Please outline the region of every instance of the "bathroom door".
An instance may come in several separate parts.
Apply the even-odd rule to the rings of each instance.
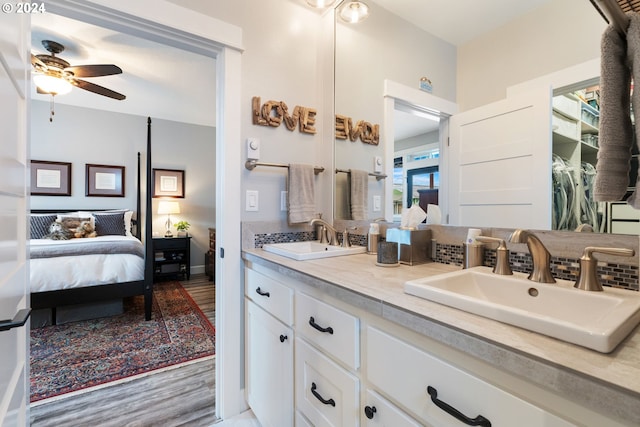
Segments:
[[[28,116],[30,57],[30,23],[28,14],[2,13],[0,17],[0,102],[0,215],[2,222],[0,233],[0,346],[2,366],[0,370],[0,426],[25,426],[29,424],[28,413],[29,380],[28,375],[28,345],[29,329],[28,318],[30,302],[27,289],[28,283],[27,220],[28,200],[27,195]]]
[[[450,122],[449,170],[450,224],[465,226],[551,229],[551,189],[552,131],[551,127],[552,107],[552,88],[547,86],[452,116]]]

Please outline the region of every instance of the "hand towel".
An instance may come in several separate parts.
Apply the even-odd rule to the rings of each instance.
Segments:
[[[624,36],[617,31],[613,25],[609,25],[604,31],[601,42],[600,112],[599,148],[596,167],[596,178],[594,184],[594,196],[596,201],[619,201],[625,194],[628,186],[629,166],[631,155],[632,133],[632,127],[630,115],[630,69],[627,59],[627,42]]]
[[[291,224],[307,222],[316,217],[315,200],[314,168],[312,165],[300,164],[289,164],[288,181],[288,222]]]
[[[636,144],[640,144],[640,56],[640,14],[636,13],[628,13],[630,20],[629,26],[627,32],[627,56],[632,65],[632,73],[634,84],[634,88],[631,101],[633,106],[633,110],[635,126],[635,140]],[[640,209],[640,175],[638,175],[634,190],[631,196],[627,199],[627,203],[636,209]]]
[[[363,220],[367,219],[368,211],[367,201],[368,199],[368,182],[369,174],[365,171],[351,169],[349,174],[350,182],[350,191],[351,213],[352,220]]]

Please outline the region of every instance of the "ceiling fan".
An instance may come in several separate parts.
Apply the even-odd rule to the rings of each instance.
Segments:
[[[43,40],[42,45],[50,54],[31,55],[31,62],[35,70],[34,79],[38,93],[56,95],[70,92],[72,86],[74,86],[101,95],[118,100],[124,100],[126,96],[102,86],[78,78],[109,76],[122,73],[121,69],[117,66],[112,64],[84,65],[72,66],[66,61],[56,55],[64,51],[65,47],[60,43],[49,40]]]

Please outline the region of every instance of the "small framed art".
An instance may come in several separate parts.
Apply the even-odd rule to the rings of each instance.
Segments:
[[[185,198],[185,189],[184,170],[157,169],[153,169],[153,180],[154,184],[153,189],[153,197],[162,197]]]
[[[125,166],[98,165],[94,164],[86,164],[86,196],[91,197],[125,197],[124,181],[125,177]]]
[[[31,195],[50,196],[71,196],[71,163],[49,161],[31,160]]]

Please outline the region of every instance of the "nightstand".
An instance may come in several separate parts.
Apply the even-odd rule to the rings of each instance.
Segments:
[[[154,277],[154,282],[161,280],[162,278],[181,275],[189,281],[190,275],[190,236],[186,237],[153,238],[153,249],[154,261],[153,265]]]

